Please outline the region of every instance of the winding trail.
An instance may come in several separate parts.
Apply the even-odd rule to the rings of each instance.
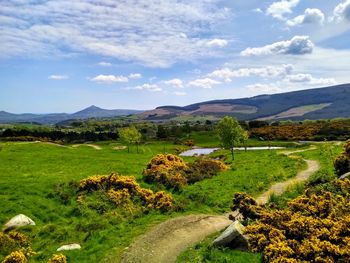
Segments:
[[[96,149],[94,150],[99,150],[103,149],[99,146],[94,144],[75,144],[71,146],[74,148],[76,148],[82,146],[86,146]]]
[[[130,246],[125,249],[121,259],[121,263],[168,263],[175,262],[180,253],[192,246],[198,243],[208,236],[224,229],[229,226],[232,222],[226,215],[189,215],[168,220],[154,227],[150,230],[137,238]],[[269,190],[265,192],[256,199],[259,204],[263,204],[267,203],[271,194],[280,195],[292,185],[306,180],[321,167],[317,160],[304,160],[307,165],[307,169],[301,171],[293,178],[283,182],[272,185]],[[289,155],[296,153],[315,149],[315,147],[311,147],[306,149],[287,152],[282,152],[282,154]]]

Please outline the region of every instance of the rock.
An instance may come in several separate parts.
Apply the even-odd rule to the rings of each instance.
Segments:
[[[4,226],[3,231],[11,230],[12,229],[22,227],[28,225],[35,225],[35,222],[30,218],[22,214],[18,214],[20,215],[17,215],[8,221]]]
[[[346,179],[346,178],[350,179],[350,172],[346,173],[339,177],[339,179]]]
[[[243,233],[245,227],[238,221],[234,221],[221,235],[214,240],[212,244],[215,246],[229,246],[233,248],[239,248],[246,249],[248,246],[248,238]]]
[[[81,248],[80,244],[74,243],[72,244],[70,244],[64,245],[58,248],[57,251],[61,251],[72,250],[81,249]]]

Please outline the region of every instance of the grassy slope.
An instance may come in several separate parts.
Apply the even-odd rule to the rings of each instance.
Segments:
[[[243,152],[237,153],[234,166],[235,170],[225,172],[212,179],[206,180],[185,188],[181,193],[174,193],[177,203],[181,205],[182,211],[164,215],[156,212],[145,215],[136,215],[133,220],[128,220],[114,213],[99,214],[93,210],[78,207],[74,199],[65,205],[56,198],[51,197],[55,185],[63,182],[76,181],[94,174],[108,174],[113,171],[126,175],[134,175],[140,180],[143,168],[152,156],[165,150],[171,152],[176,146],[164,143],[153,143],[140,147],[141,153],[137,154],[133,148],[130,154],[123,150],[112,150],[113,144],[102,143],[103,150],[98,150],[85,146],[73,149],[44,144],[8,143],[1,143],[0,148],[0,204],[0,223],[4,223],[13,216],[20,213],[26,214],[37,223],[36,227],[24,229],[33,239],[33,248],[40,253],[33,261],[44,262],[60,245],[72,242],[78,242],[82,244],[83,250],[67,252],[70,262],[99,262],[107,256],[107,261],[116,261],[121,252],[132,240],[152,225],[171,217],[198,212],[219,213],[229,209],[233,193],[237,191],[246,191],[252,194],[256,194],[265,189],[274,181],[284,179],[295,174],[302,164],[283,156],[277,155],[275,151]]]
[[[190,248],[180,255],[177,262],[195,263],[208,262],[233,262],[242,263],[246,262],[257,263],[262,261],[261,256],[256,254],[234,250],[227,248],[217,248],[210,245],[217,235],[213,235],[215,236],[209,237],[199,244],[194,247]],[[333,170],[333,160],[341,151],[341,146],[330,143],[323,144],[316,144],[317,148],[315,150],[294,154],[300,156],[306,159],[317,160],[320,162],[321,169],[313,175],[309,180],[317,180],[329,178],[332,178]],[[305,189],[304,184],[298,184],[285,193],[280,196],[272,196],[271,201],[278,207],[285,207],[290,200],[295,198],[299,195],[302,194]]]

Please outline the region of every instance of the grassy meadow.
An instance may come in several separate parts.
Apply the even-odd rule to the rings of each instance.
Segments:
[[[143,187],[155,190],[155,186],[142,183],[142,172],[149,160],[158,153],[175,153],[177,146],[167,142],[149,142],[139,147],[139,153],[136,152],[136,147],[132,147],[129,154],[126,149],[116,150],[112,148],[121,144],[114,142],[102,142],[97,144],[103,149],[98,150],[85,145],[74,148],[69,145],[62,146],[46,143],[14,142],[1,142],[0,148],[0,224],[4,223],[15,215],[22,213],[30,217],[36,222],[36,226],[23,228],[19,230],[29,235],[32,240],[32,248],[38,253],[30,262],[46,262],[59,246],[76,242],[82,245],[82,250],[64,252],[70,262],[118,262],[123,249],[129,245],[135,237],[143,233],[151,226],[169,218],[187,214],[200,213],[207,213],[218,214],[229,210],[233,194],[239,191],[243,191],[255,196],[267,189],[273,182],[281,181],[294,176],[297,172],[305,167],[305,163],[299,158],[290,158],[280,154],[276,151],[245,151],[236,152],[234,161],[231,169],[221,173],[215,177],[187,186],[181,192],[172,192],[177,207],[175,211],[167,213],[152,211],[146,214],[136,214],[131,217],[126,217],[110,206],[107,212],[102,213],[97,209],[79,205],[76,201],[76,194],[69,189],[69,182],[76,182],[91,175],[106,175],[112,172],[117,172],[123,175],[133,175]],[[242,257],[259,260],[260,256],[246,253]],[[205,145],[205,138],[197,135],[198,145]],[[218,146],[218,142],[211,137],[207,145]],[[224,154],[229,157],[229,152],[222,150],[212,155]],[[193,157],[186,157],[185,161],[192,161]],[[96,206],[102,205],[96,202]],[[6,255],[0,255],[0,259]],[[231,252],[235,254],[240,252]]]

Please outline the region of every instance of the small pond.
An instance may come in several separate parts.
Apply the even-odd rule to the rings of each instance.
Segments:
[[[215,151],[221,149],[219,148],[197,148],[189,150],[188,150],[181,153],[180,156],[188,156],[203,155],[207,155]],[[261,147],[248,147],[246,148],[247,151],[264,150],[272,150],[285,149],[285,147],[273,147],[263,146]],[[243,151],[246,149],[244,147],[235,147],[234,150]]]

